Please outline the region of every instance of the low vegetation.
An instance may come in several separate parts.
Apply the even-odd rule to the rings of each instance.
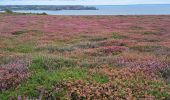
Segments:
[[[44,16],[32,15],[24,16],[26,15],[0,14],[0,40],[0,100],[17,100],[25,99],[56,100],[99,100],[103,99],[116,100],[125,100],[123,99],[132,100],[170,100],[170,42],[169,28],[170,24],[166,22],[169,20],[170,16],[122,16],[123,17],[115,16]],[[164,34],[156,34],[153,32],[158,32],[162,27]],[[158,24],[155,24],[151,21],[156,19]],[[139,21],[137,26],[135,21]],[[163,24],[167,24],[165,28]]]

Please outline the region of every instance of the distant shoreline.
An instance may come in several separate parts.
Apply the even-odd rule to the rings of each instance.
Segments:
[[[63,5],[64,6],[60,5],[62,6],[58,5],[53,5],[55,6],[49,5],[0,5],[0,11],[3,11],[7,9],[15,11],[20,10],[48,10],[52,11],[65,10],[99,10],[95,7],[91,6],[85,6],[77,5],[73,6],[69,5],[71,6]]]
[[[170,4],[148,4],[146,5],[142,4],[140,5],[108,5],[84,6],[74,5],[76,6],[66,6],[62,5],[54,6],[48,5],[50,6],[35,6],[37,5],[28,6],[29,9],[23,8],[28,5],[22,6],[17,6],[19,5],[11,6],[0,6],[1,11],[2,13],[2,8],[5,9],[5,8],[10,10],[12,9],[13,12],[20,13],[36,13],[34,14],[41,13],[45,13],[49,15],[170,15]],[[57,6],[57,10],[56,8]],[[11,9],[9,9],[10,7]]]

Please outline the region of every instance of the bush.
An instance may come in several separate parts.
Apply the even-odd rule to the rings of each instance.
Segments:
[[[9,9],[5,9],[5,13],[12,14],[13,12],[13,11]]]
[[[48,14],[44,12],[39,15],[48,15]]]
[[[15,60],[9,63],[4,65],[0,65],[0,92],[2,92],[15,86],[17,86],[23,81],[29,77],[28,66],[27,62],[28,63],[27,61],[26,63],[26,59],[20,58],[15,58]],[[28,59],[27,60],[28,62]]]
[[[11,33],[13,34],[11,35],[17,35],[24,34],[26,32],[24,31],[16,31]]]

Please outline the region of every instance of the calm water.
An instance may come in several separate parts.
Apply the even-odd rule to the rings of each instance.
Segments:
[[[41,10],[25,10],[15,11],[15,12],[34,13],[40,13],[44,12],[50,15],[161,15],[159,14],[164,15],[170,15],[170,5],[166,4],[168,5],[130,5],[114,6],[94,6],[100,10],[65,10],[57,11]]]

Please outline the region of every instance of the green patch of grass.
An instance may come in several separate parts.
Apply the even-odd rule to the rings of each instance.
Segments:
[[[160,33],[157,32],[147,31],[142,34],[149,35],[153,35],[151,34],[156,35]]]
[[[144,42],[159,42],[163,41],[163,39],[157,38],[144,38],[146,39],[142,39],[141,42],[143,41]]]
[[[153,31],[147,31],[142,34],[149,35],[151,34],[156,35],[161,35],[167,32],[167,30],[163,28],[157,28]]]
[[[109,77],[108,76],[103,74],[96,73],[92,76],[95,81],[101,83],[105,83],[109,82]]]
[[[50,92],[56,92],[54,91],[53,90],[54,86],[59,82],[65,81],[68,80],[72,80],[72,79],[76,80],[83,79],[87,78],[88,74],[85,70],[78,68],[63,68],[65,69],[60,69],[56,71],[51,72],[45,71],[40,71],[36,73],[30,78],[25,82],[18,87],[17,89],[13,89],[3,92],[0,93],[0,98],[9,99],[11,97],[16,97],[20,95],[21,96],[25,96],[23,95],[30,97],[37,97],[41,94],[40,93],[38,88],[41,87],[47,91]],[[58,93],[59,97],[61,94],[59,95]],[[57,96],[56,94],[55,96]]]
[[[70,52],[75,50],[75,48],[71,46],[70,46],[67,46],[63,47],[55,48],[56,51],[61,52],[67,52],[65,51]]]
[[[136,50],[140,52],[152,52],[161,47],[159,46],[151,46],[145,45],[147,46],[137,46],[131,47],[132,50]]]
[[[117,39],[122,39],[127,37],[125,36],[123,36],[117,33],[113,32],[112,34],[112,38]]]
[[[31,45],[21,45],[16,48],[14,49],[18,52],[25,53],[29,53],[33,51],[34,49],[35,48]]]
[[[59,57],[58,58],[50,57],[38,56],[34,58],[33,57],[32,64],[31,68],[35,70],[38,69],[39,70],[40,69],[49,70],[53,70],[58,69],[64,67],[75,67],[77,63],[75,60],[67,58]]]
[[[34,45],[30,44],[21,44],[17,46],[12,48],[11,47],[3,48],[7,51],[14,52],[26,53],[30,53],[34,51]]]
[[[100,41],[107,40],[109,38],[105,37],[92,37],[88,40],[91,41]]]
[[[151,90],[149,91],[148,92],[148,93],[154,96],[158,99],[162,99],[162,97],[166,98],[163,100],[169,100],[169,93],[167,92],[162,92],[159,90]]]
[[[69,52],[73,51],[77,49],[82,49],[95,48],[100,46],[96,43],[90,42],[82,42],[84,43],[80,43],[72,45],[68,45],[57,47],[59,46],[51,46],[40,48],[35,49],[38,51],[42,50],[46,50],[50,53],[59,52]]]

